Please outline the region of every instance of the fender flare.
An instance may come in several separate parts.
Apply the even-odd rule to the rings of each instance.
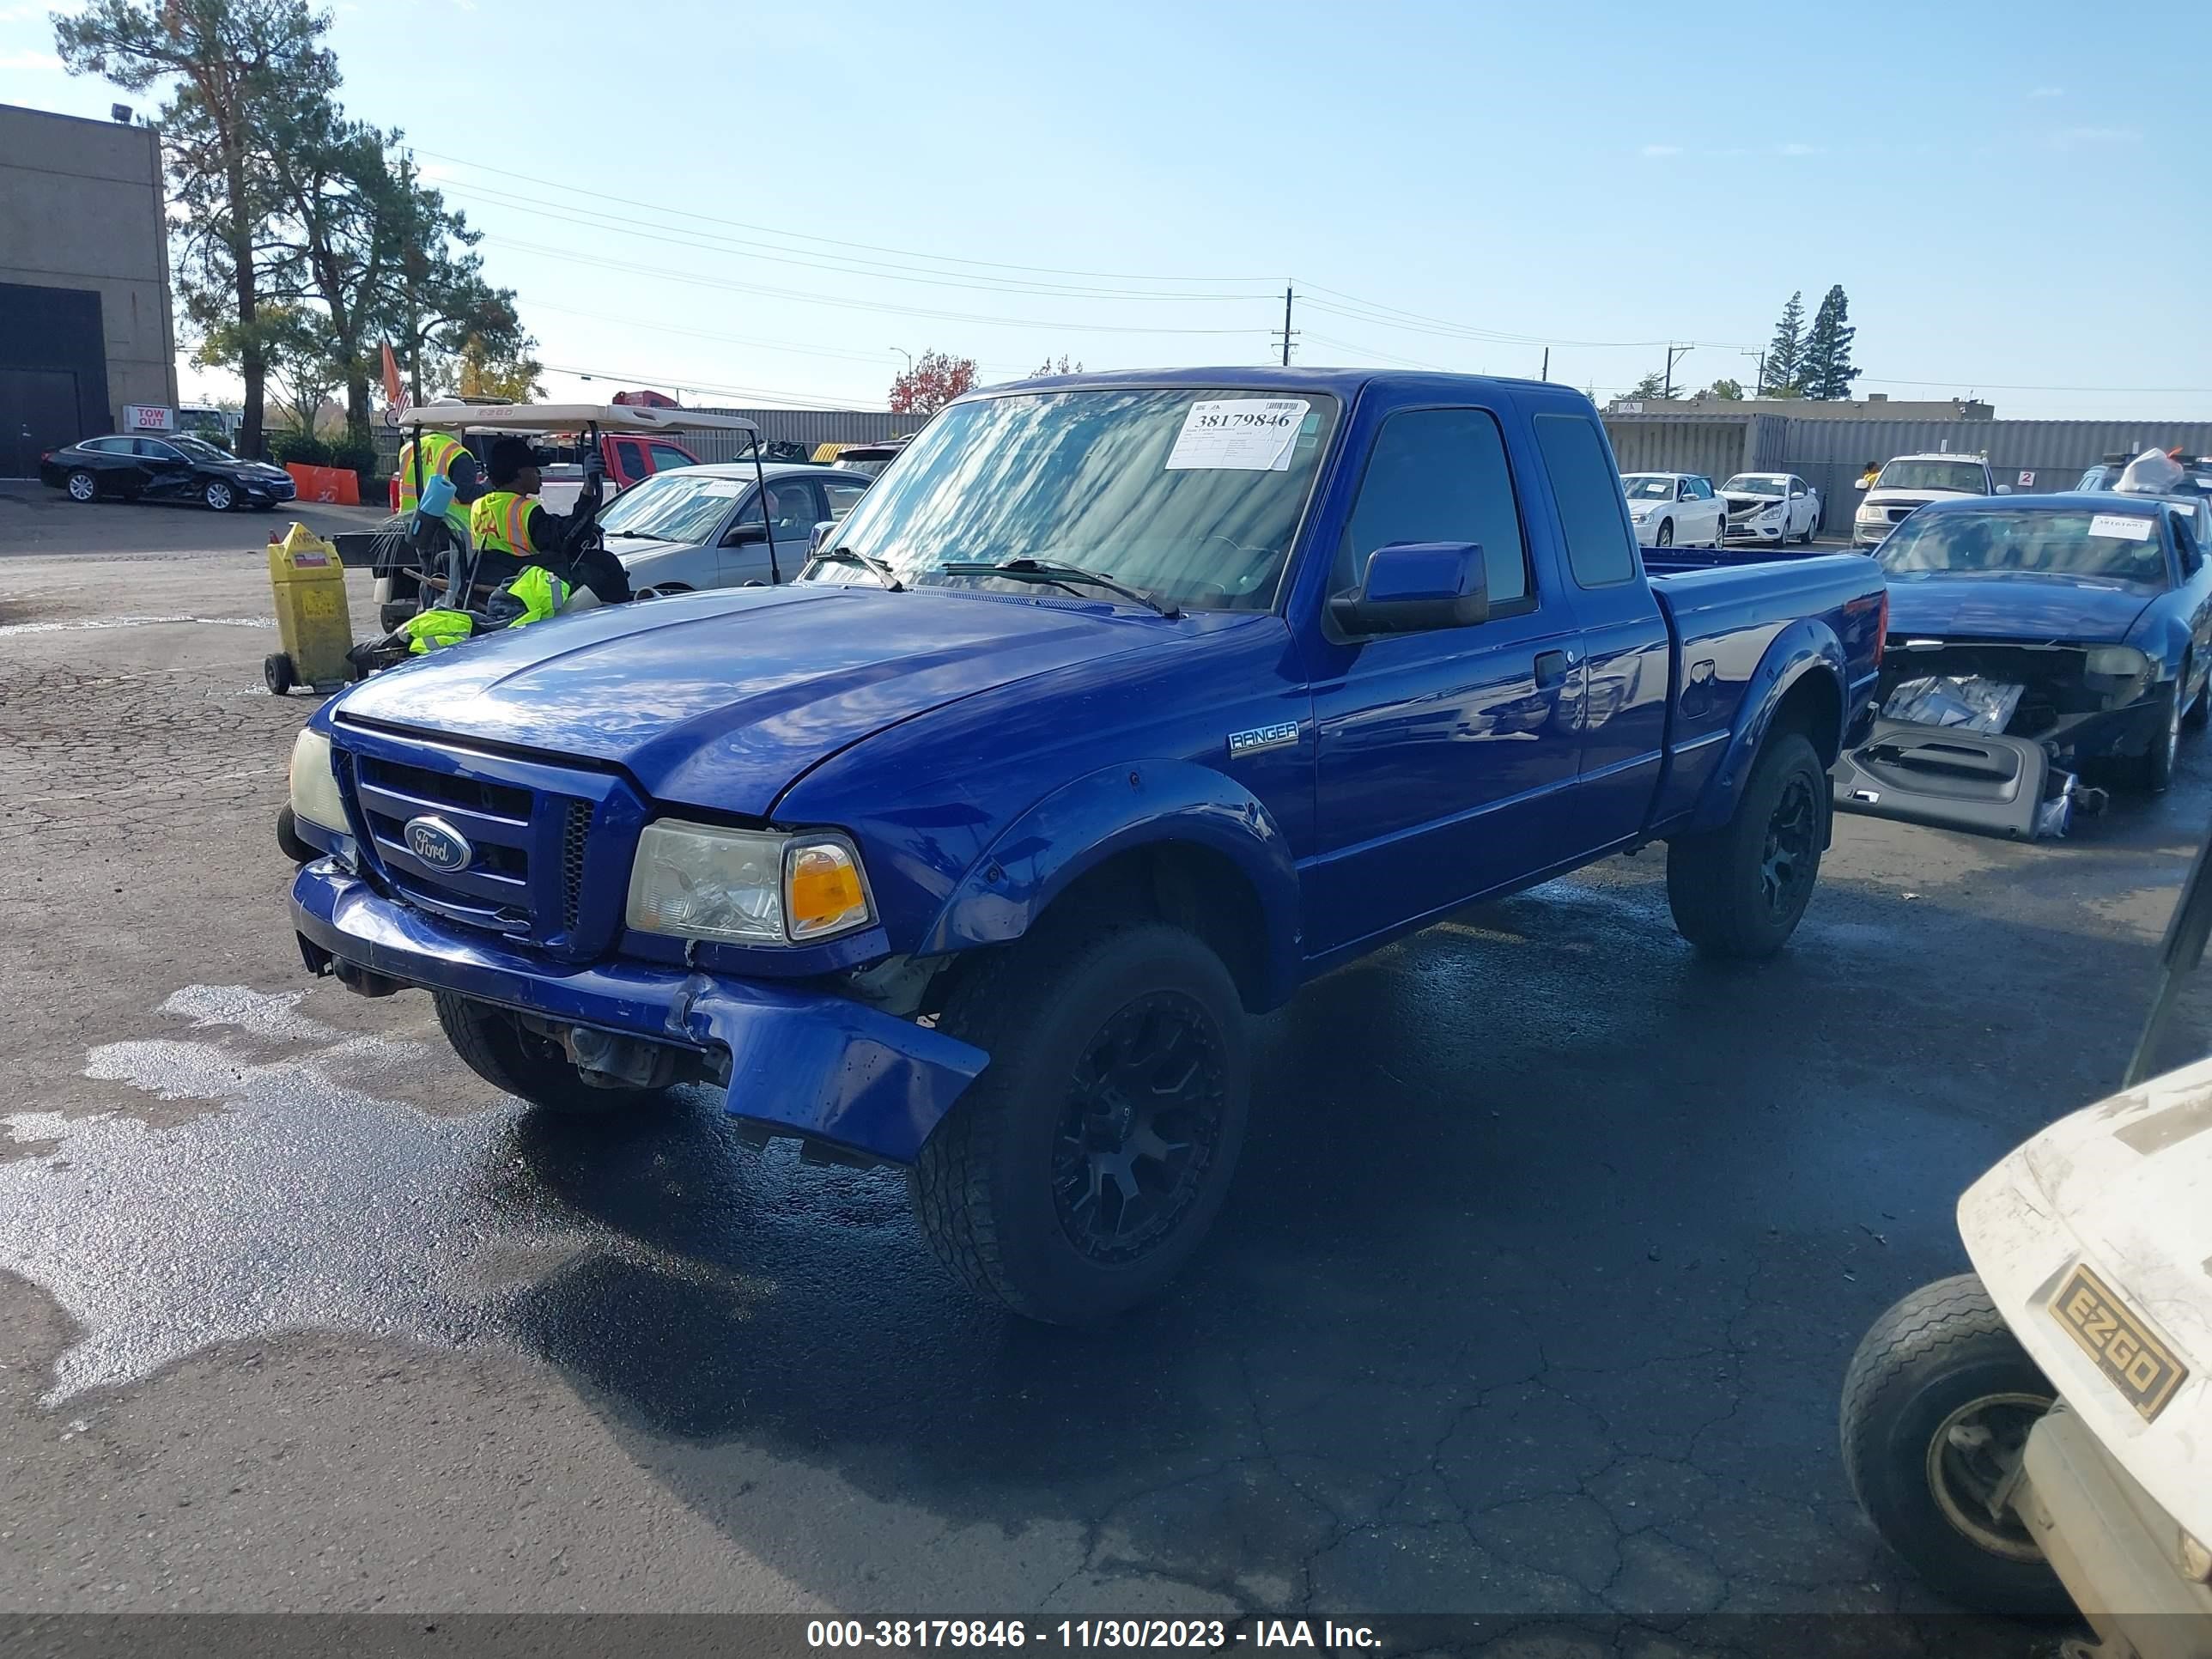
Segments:
[[[1188,761],[1158,759],[1107,767],[1066,784],[1032,805],[998,836],[955,888],[926,931],[915,955],[937,955],[1018,939],[1069,884],[1120,853],[1172,841],[1194,844],[1225,856],[1251,884],[1267,931],[1261,992],[1266,1006],[1279,1005],[1296,984],[1300,945],[1298,877],[1287,841],[1267,808],[1244,787],[1220,772]]]
[[[1838,735],[1850,722],[1847,660],[1839,638],[1823,619],[1808,617],[1790,623],[1771,641],[1753,675],[1724,757],[1706,782],[1691,819],[1693,830],[1717,829],[1730,820],[1750,769],[1784,699],[1810,675],[1826,675],[1832,686],[1839,714]],[[1820,757],[1823,767],[1832,765],[1838,756],[1831,752]]]

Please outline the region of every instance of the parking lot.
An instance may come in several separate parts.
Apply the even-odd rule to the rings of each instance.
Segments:
[[[613,1127],[539,1121],[488,1089],[447,1053],[420,994],[371,1002],[304,977],[282,902],[289,868],[273,836],[291,738],[312,703],[266,694],[258,664],[275,642],[258,518],[56,502],[0,489],[0,999],[12,1021],[0,1126],[0,1601],[14,1610],[337,1609],[1358,1613],[1413,1611],[1630,1619],[1694,1642],[1738,1614],[1915,1611],[1936,1605],[1883,1557],[1845,1492],[1834,1448],[1838,1382],[1859,1334],[1899,1294],[1965,1265],[1950,1214],[1960,1188],[2035,1127],[2114,1086],[2148,996],[2153,949],[2212,802],[2212,767],[2192,741],[2176,788],[2033,847],[1843,818],[1809,915],[1784,957],[1753,971],[1703,965],[1671,930],[1657,850],[1479,909],[1320,982],[1263,1024],[1251,1140],[1219,1231],[1166,1303],[1087,1334],[1025,1326],[972,1302],[927,1253],[898,1179],[746,1152],[703,1091],[673,1117]],[[2210,1004],[2190,994],[2168,1058],[2206,1051]],[[1959,1625],[1990,1651],[2027,1651],[2045,1635]]]

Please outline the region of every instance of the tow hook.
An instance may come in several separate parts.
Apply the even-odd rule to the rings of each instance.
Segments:
[[[570,1026],[561,1030],[560,1040],[584,1083],[601,1088],[656,1090],[668,1086],[678,1079],[680,1052],[665,1045],[638,1040],[587,1027]]]

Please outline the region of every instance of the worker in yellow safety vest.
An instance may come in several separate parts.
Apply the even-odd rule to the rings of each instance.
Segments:
[[[466,536],[469,505],[483,494],[483,481],[476,459],[459,440],[443,431],[424,430],[402,446],[398,462],[398,510],[403,518],[411,520],[417,508],[421,489],[435,477],[447,477],[453,488],[453,503],[446,510],[445,520],[457,538]],[[418,474],[416,465],[418,451],[422,465]]]
[[[477,561],[476,580],[480,590],[504,587],[532,565],[543,565],[567,581],[589,588],[604,604],[620,603],[632,598],[627,574],[620,562],[598,546],[576,552],[568,547],[572,533],[597,511],[596,468],[587,461],[586,485],[575,513],[567,516],[551,513],[534,499],[542,483],[531,445],[520,437],[506,436],[495,441],[489,456],[489,488],[469,508],[469,528]]]

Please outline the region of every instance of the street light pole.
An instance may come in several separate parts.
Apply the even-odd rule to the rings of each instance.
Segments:
[[[908,372],[912,374],[915,361],[913,354],[905,348],[895,344],[886,348],[899,353],[906,358]]]

